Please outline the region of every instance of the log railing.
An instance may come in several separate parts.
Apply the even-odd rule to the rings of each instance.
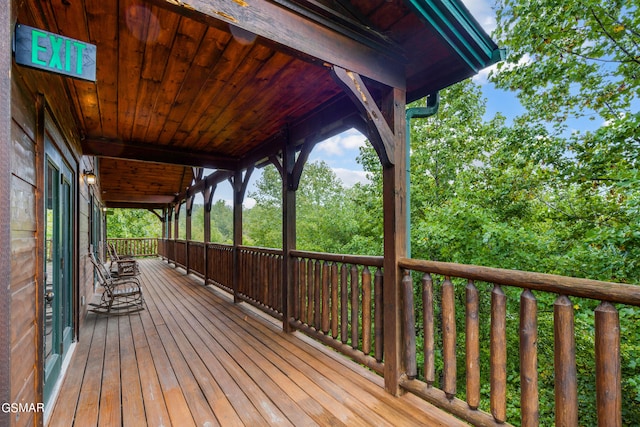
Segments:
[[[180,266],[187,269],[187,241],[183,240],[174,240],[173,243],[173,251],[174,251],[172,260],[176,266]]]
[[[382,272],[383,257],[352,256],[298,251],[292,251],[293,267],[292,318],[289,323],[295,328],[300,330],[382,374],[384,367],[383,363]]]
[[[159,239],[155,238],[108,238],[107,242],[114,245],[117,252],[120,256],[146,257],[153,256],[159,255],[158,242]]]
[[[238,264],[238,280],[236,297],[246,301],[278,318],[282,318],[282,295],[283,291],[282,280],[282,260],[283,256],[281,250],[242,246],[237,246]]]
[[[210,243],[206,245],[207,250],[206,269],[207,284],[211,284],[220,288],[230,293],[233,293],[234,261],[234,246],[228,245]]]
[[[405,343],[404,351],[407,377],[402,383],[403,388],[476,425],[493,425],[516,421],[525,426],[539,426],[538,352],[539,308],[543,300],[548,302],[553,329],[544,335],[552,336],[556,425],[578,426],[578,404],[574,315],[577,298],[595,301],[593,317],[595,340],[595,348],[592,352],[595,362],[595,401],[599,425],[621,426],[621,403],[620,322],[615,303],[640,306],[640,292],[636,286],[543,274],[437,262],[403,259],[399,265],[406,270],[402,282]],[[518,397],[507,394],[507,374],[513,374],[514,366],[520,368],[520,420],[507,420],[507,402]],[[507,366],[507,323],[515,324],[519,335],[519,360]],[[489,350],[489,399],[483,403],[480,366],[481,348]],[[519,310],[507,310],[507,294],[511,295],[519,293]],[[483,318],[490,322],[488,341],[481,342],[480,333]],[[490,300],[490,313],[481,313],[481,299]],[[458,381],[457,370],[463,367],[467,381]],[[516,323],[506,315],[515,313],[519,318]],[[465,389],[462,393],[456,387],[463,382]],[[414,280],[420,283],[416,297]],[[416,362],[417,355],[423,362],[419,368]],[[420,276],[412,278],[410,271],[416,272]],[[423,334],[416,334],[416,328],[421,329]],[[455,396],[465,395],[464,401]]]
[[[201,277],[205,277],[205,253],[206,247],[204,243],[200,242],[188,241],[187,246],[187,272],[195,274]]]

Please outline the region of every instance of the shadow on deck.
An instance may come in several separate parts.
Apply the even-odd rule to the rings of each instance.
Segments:
[[[169,426],[296,425],[400,426],[405,425],[448,426],[465,425],[451,416],[410,394],[397,398],[385,393],[381,378],[340,355],[297,333],[285,335],[278,325],[244,305],[235,305],[227,295],[202,284],[201,280],[171,267],[159,259],[140,260],[143,290],[149,309],[131,315],[107,317],[89,313],[81,329],[80,339],[48,426]]]

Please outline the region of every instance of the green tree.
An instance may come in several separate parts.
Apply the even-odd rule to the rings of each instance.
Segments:
[[[107,238],[131,238],[154,237],[160,237],[162,234],[162,224],[156,215],[149,211],[144,209],[110,209],[107,213]]]
[[[366,249],[366,242],[358,238],[358,228],[357,213],[352,190],[345,187],[328,165],[323,162],[313,162],[305,165],[297,195],[297,248],[304,250],[338,253],[360,253]],[[247,212],[245,224],[248,240],[260,246],[281,247],[282,243],[281,231],[282,223],[281,203],[282,193],[281,179],[276,169],[270,166],[265,168],[262,176],[256,184],[257,190],[248,195],[256,200],[256,205]]]

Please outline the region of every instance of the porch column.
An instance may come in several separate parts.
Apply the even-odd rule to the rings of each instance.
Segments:
[[[204,246],[205,244],[204,253],[204,279],[205,287],[208,283],[209,277],[209,252],[208,245],[211,241],[211,210],[213,195],[215,191],[216,185],[209,186],[207,185],[203,194],[204,198]]]
[[[186,273],[190,275],[190,245],[192,238],[192,217],[193,203],[196,196],[192,195],[187,197],[186,204],[186,228],[185,232],[186,246],[185,262],[186,266]]]
[[[0,276],[4,278],[11,278],[11,257],[6,255],[11,253],[10,229],[11,213],[10,192],[11,184],[11,155],[13,148],[11,137],[11,84],[12,50],[11,46],[13,25],[11,14],[14,2],[8,2],[9,7],[0,8],[0,95],[0,157],[0,186],[3,190],[1,194],[2,200],[0,204],[0,251],[3,255],[0,259]],[[0,378],[4,378],[0,385],[0,402],[11,402],[10,383],[11,374],[10,369],[10,354],[11,344],[10,321],[11,298],[10,289],[6,280],[0,288]],[[0,410],[0,425],[10,425],[10,414]]]
[[[334,66],[332,70],[332,76],[350,98],[362,116],[362,130],[372,143],[383,166],[384,255],[383,298],[384,302],[383,319],[384,339],[385,389],[390,393],[396,395],[400,394],[400,378],[405,371],[402,355],[402,339],[401,320],[402,316],[401,285],[402,275],[398,263],[400,258],[405,257],[407,253],[406,172],[406,162],[405,131],[406,90],[399,88],[391,88],[378,102],[369,91],[363,79],[357,73]]]
[[[399,258],[406,257],[408,233],[406,222],[407,218],[406,205],[406,155],[404,129],[405,125],[406,94],[404,90],[394,89],[384,101],[382,112],[390,125],[394,139],[385,145],[392,147],[394,163],[383,166],[383,201],[384,223],[384,288],[383,292],[384,304],[384,333],[385,389],[392,394],[396,395],[400,394],[399,382],[401,376],[405,371],[402,354],[402,337],[401,324],[402,312],[401,289],[402,272],[398,265]]]
[[[238,247],[242,245],[242,230],[243,226],[242,205],[242,199],[239,195],[239,186],[241,186],[242,180],[242,172],[238,170],[234,173],[233,184],[233,192],[234,194],[233,205],[233,283],[234,303],[240,303],[241,301],[238,296],[240,277],[240,259]]]
[[[283,326],[283,331],[288,333],[292,331],[289,320],[292,316],[292,298],[294,282],[292,263],[290,257],[290,252],[296,249],[296,194],[297,186],[294,170],[296,162],[295,155],[295,147],[290,146],[288,138],[283,147],[282,163],[280,172],[282,177],[282,193],[283,197],[282,206],[283,257],[282,264],[282,281],[283,285],[282,300]]]

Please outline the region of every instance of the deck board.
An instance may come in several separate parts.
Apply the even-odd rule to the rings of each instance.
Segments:
[[[394,397],[384,392],[382,378],[298,333],[285,334],[277,323],[259,314],[245,304],[235,305],[227,294],[204,286],[201,280],[172,267],[158,259],[140,260],[142,285],[148,309],[131,315],[106,317],[89,314],[81,332],[81,340],[74,356],[49,425],[54,426],[145,426],[185,426],[194,425],[221,426],[264,425],[401,426],[405,425],[450,426],[465,425],[449,415],[412,396]]]

